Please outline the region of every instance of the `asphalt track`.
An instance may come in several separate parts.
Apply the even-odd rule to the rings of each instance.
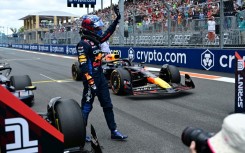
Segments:
[[[116,121],[118,125],[118,129],[129,136],[128,141],[114,141],[110,139],[110,131],[108,130],[102,110],[97,99],[95,100],[93,109],[89,118],[89,123],[95,127],[100,143],[103,147],[103,153],[189,153],[188,148],[182,144],[181,137],[182,131],[188,126],[199,127],[207,131],[215,132],[219,131],[224,117],[234,110],[234,94],[235,90],[234,83],[210,80],[204,77],[192,78],[197,88],[190,91],[173,95],[154,95],[132,96],[115,96],[111,91],[111,97],[113,102]],[[71,65],[75,60],[73,59],[30,53],[18,50],[5,48],[0,48],[0,57],[4,59],[10,64],[13,69],[11,75],[23,75],[27,74],[31,77],[33,84],[37,86],[35,93],[35,103],[32,109],[38,112],[45,112],[48,103],[51,98],[59,96],[67,99],[71,98],[80,103],[82,95],[82,82],[73,82],[71,75]],[[220,73],[208,71],[179,68],[182,71],[190,72],[195,74],[199,73],[218,76],[228,77],[234,80],[234,75],[227,73]],[[86,148],[90,149],[90,144],[86,144]]]

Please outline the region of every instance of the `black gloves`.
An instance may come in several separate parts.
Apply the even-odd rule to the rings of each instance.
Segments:
[[[120,14],[118,6],[114,6],[114,11],[117,17],[116,20],[120,20],[121,18],[121,14]]]

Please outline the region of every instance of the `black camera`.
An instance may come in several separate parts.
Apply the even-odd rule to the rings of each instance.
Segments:
[[[208,139],[214,135],[214,133],[208,132],[205,131],[199,128],[190,127],[186,127],[183,132],[181,136],[182,141],[185,145],[189,147],[192,141],[195,141],[196,145],[196,149],[197,153],[212,153],[209,148],[207,142]]]

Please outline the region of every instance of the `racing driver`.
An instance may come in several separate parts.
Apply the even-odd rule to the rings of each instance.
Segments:
[[[98,16],[94,15],[86,15],[82,17],[82,22],[80,30],[81,40],[77,45],[78,60],[80,64],[79,67],[83,75],[83,82],[84,88],[83,93],[83,97],[81,101],[81,107],[85,122],[87,123],[89,114],[93,108],[93,104],[95,96],[97,96],[104,113],[105,118],[108,126],[111,132],[111,139],[122,140],[126,139],[128,136],[124,135],[117,130],[117,126],[114,117],[113,106],[111,100],[107,81],[103,73],[102,66],[101,68],[102,58],[101,43],[102,43],[108,40],[115,30],[118,23],[121,17],[118,7],[115,7],[114,10],[117,17],[104,33],[102,32],[102,28],[104,25],[102,21]],[[86,136],[86,141],[91,141],[90,137]]]

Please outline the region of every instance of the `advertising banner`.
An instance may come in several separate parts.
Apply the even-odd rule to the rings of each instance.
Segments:
[[[70,4],[90,4],[95,5],[96,4],[96,0],[67,0],[67,3]]]
[[[66,52],[64,52],[68,55],[77,55],[76,46],[72,45],[67,45],[66,48]]]
[[[65,54],[66,46],[64,45],[50,45],[49,52],[52,53]]]
[[[198,69],[214,71],[234,73],[235,67],[235,51],[239,51],[240,55],[245,58],[245,50],[214,49],[190,49],[170,48],[172,49],[166,48],[153,48],[121,47],[111,47],[111,51],[119,51],[122,58],[128,58],[133,59],[134,62],[144,62],[148,64],[158,64],[156,65],[171,64],[181,67]]]
[[[24,44],[23,47],[24,50],[30,50],[30,45],[28,44]]]
[[[38,45],[30,45],[30,50],[34,51],[38,51],[39,48]]]
[[[39,49],[37,49],[41,52],[50,52],[50,45],[39,45]]]
[[[207,49],[203,48],[203,49],[197,48],[193,49],[189,48],[162,48],[160,47],[156,48],[130,47],[117,47],[111,46],[110,48],[112,52],[119,54],[123,58],[129,58],[133,60],[133,62],[143,62],[147,64],[157,64],[155,65],[171,64],[180,67],[198,69],[210,71],[224,72],[229,73],[235,73],[236,60],[235,59],[235,52],[237,51],[244,60],[245,58],[245,49]],[[22,49],[36,51],[59,54],[70,55],[74,56],[77,54],[75,45],[32,45],[16,44],[12,44],[12,48]],[[4,47],[4,44],[0,44],[0,46]]]
[[[244,101],[245,97],[244,93],[245,85],[244,87],[245,79],[245,70],[244,68],[245,64],[244,59],[237,53],[239,52],[235,52],[236,61],[236,65],[235,80],[235,113],[243,113],[245,112],[244,105]]]

